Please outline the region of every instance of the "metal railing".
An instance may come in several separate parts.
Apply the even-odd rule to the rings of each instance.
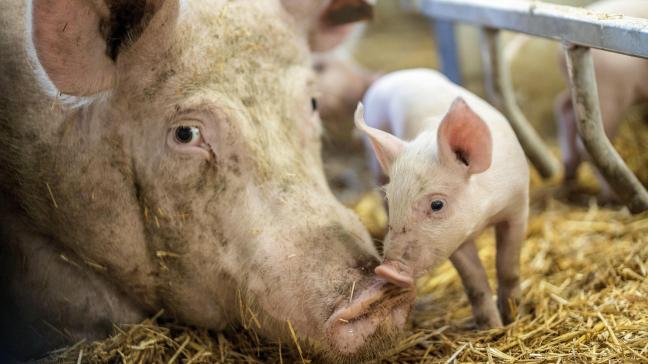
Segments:
[[[516,103],[509,70],[503,59],[503,52],[500,37],[500,30],[507,30],[560,41],[566,56],[572,99],[576,110],[577,130],[593,162],[614,190],[633,213],[648,210],[648,192],[630,170],[611,144],[603,129],[594,69],[590,48],[595,48],[627,55],[648,58],[648,20],[616,15],[597,13],[586,9],[542,3],[538,1],[496,0],[420,0],[420,9],[424,15],[440,22],[466,22],[480,27],[482,38],[481,45],[487,94],[491,102],[507,116],[527,155],[541,175],[546,178],[555,175],[560,167],[557,161],[528,122]],[[454,46],[441,50],[445,69],[458,70],[458,58]],[[455,43],[446,39],[442,44]]]

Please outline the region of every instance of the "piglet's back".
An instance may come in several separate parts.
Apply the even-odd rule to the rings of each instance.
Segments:
[[[521,156],[518,159],[525,165],[524,154],[514,133],[505,117],[491,105],[467,90],[453,83],[440,73],[430,69],[414,69],[397,71],[383,76],[370,87],[365,96],[364,101],[367,112],[367,123],[374,127],[391,130],[394,135],[405,140],[413,140],[424,131],[431,128],[437,129],[442,119],[449,109],[453,101],[458,97],[463,98],[468,104],[487,124],[492,134],[493,144],[497,146],[493,154],[494,162],[499,158],[511,162],[511,153]]]

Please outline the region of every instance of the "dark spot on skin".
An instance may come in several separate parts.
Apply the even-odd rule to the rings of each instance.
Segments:
[[[211,160],[202,162],[204,163],[204,173],[201,173],[193,186],[189,187],[195,190],[199,193],[204,193],[210,190],[220,193],[225,191],[227,187],[226,179],[218,174],[219,170],[217,158],[214,156],[212,156]],[[216,177],[214,181],[214,176]]]
[[[238,155],[234,154],[232,154],[228,159],[228,168],[235,176],[240,177],[241,173],[239,165],[239,159]]]
[[[337,241],[339,241],[345,245],[346,246],[355,246],[357,241],[357,239],[353,236],[345,229],[341,226],[337,224],[334,224],[330,229]]]
[[[321,73],[326,70],[326,66],[324,62],[316,62],[313,66],[313,68],[316,72]]]
[[[417,250],[418,245],[418,241],[416,240],[411,240],[406,243],[406,247],[407,247],[403,253],[402,258],[407,261],[411,261],[413,257],[417,256],[418,248]]]
[[[176,74],[176,70],[172,69],[167,69],[160,72],[158,76],[153,83],[143,89],[144,95],[150,98],[154,96],[162,87],[168,80]],[[180,106],[176,105],[176,112],[180,111]]]
[[[344,282],[344,283],[336,285],[335,286],[335,291],[337,295],[342,296],[349,295],[351,290],[352,284],[352,282]],[[331,310],[331,314],[333,313]]]
[[[255,105],[256,103],[256,98],[249,96],[251,97],[243,97],[241,100],[242,104],[247,107],[251,107]]]
[[[229,244],[229,240],[224,234],[222,230],[222,221],[217,215],[213,215],[209,217],[212,227],[211,231],[214,238],[218,243],[221,247],[226,248]]]
[[[144,199],[142,195],[142,188],[140,183],[138,179],[134,179],[133,182],[134,193],[136,198],[140,203],[142,211],[142,215],[143,214],[145,203]]]

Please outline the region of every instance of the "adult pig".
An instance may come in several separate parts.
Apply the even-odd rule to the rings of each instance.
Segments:
[[[377,273],[395,284],[407,287],[413,285],[413,279],[432,269],[449,257],[462,279],[478,327],[498,327],[513,320],[512,305],[520,298],[519,269],[520,250],[525,232],[528,209],[528,168],[524,154],[507,120],[494,108],[468,91],[452,83],[436,71],[420,69],[393,72],[375,82],[365,96],[366,114],[360,106],[356,114],[356,125],[364,131],[382,169],[390,179],[385,188],[389,211],[389,228],[384,242],[385,262],[375,269]],[[496,264],[497,268],[499,314],[492,297],[486,274],[478,256],[474,240],[486,227],[495,225],[497,240]]]
[[[631,106],[639,103],[648,101],[648,60],[600,50],[592,49],[592,53],[595,69],[603,127],[608,138],[613,139],[616,135],[624,112]],[[583,159],[587,159],[587,153],[577,133],[574,108],[569,90],[565,90],[555,100],[555,111],[559,132],[559,138],[565,174],[565,180],[568,184],[575,179],[577,170]],[[648,4],[642,0],[608,0],[597,2],[587,7],[593,11],[614,14],[621,14],[634,17],[648,18]],[[602,197],[606,199],[614,199],[615,195],[601,175],[597,174],[602,190]],[[567,76],[565,56],[561,54],[560,63],[564,75]]]
[[[370,355],[392,340],[403,326],[413,299],[411,291],[385,296],[386,282],[372,273],[380,258],[356,216],[334,199],[325,182],[319,152],[320,120],[312,108],[313,82],[307,35],[308,18],[294,16],[294,6],[277,1],[167,0],[37,0],[0,2],[0,211],[1,343],[17,356],[28,357],[73,341],[98,338],[110,333],[112,323],[133,323],[161,309],[181,322],[217,330],[253,314],[260,324],[257,331],[273,339],[290,340],[288,322],[300,338],[336,358]],[[343,8],[344,0],[309,2],[315,23]]]

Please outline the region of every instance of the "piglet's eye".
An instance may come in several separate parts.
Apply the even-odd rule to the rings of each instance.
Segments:
[[[176,143],[184,145],[198,145],[202,143],[202,139],[199,127],[189,126],[177,126],[173,131],[174,135],[174,139]]]
[[[318,102],[316,98],[312,97],[311,100],[312,111],[314,112],[318,110]]]
[[[442,200],[433,200],[430,206],[432,211],[434,212],[438,212],[442,210],[445,206],[445,202]]]

